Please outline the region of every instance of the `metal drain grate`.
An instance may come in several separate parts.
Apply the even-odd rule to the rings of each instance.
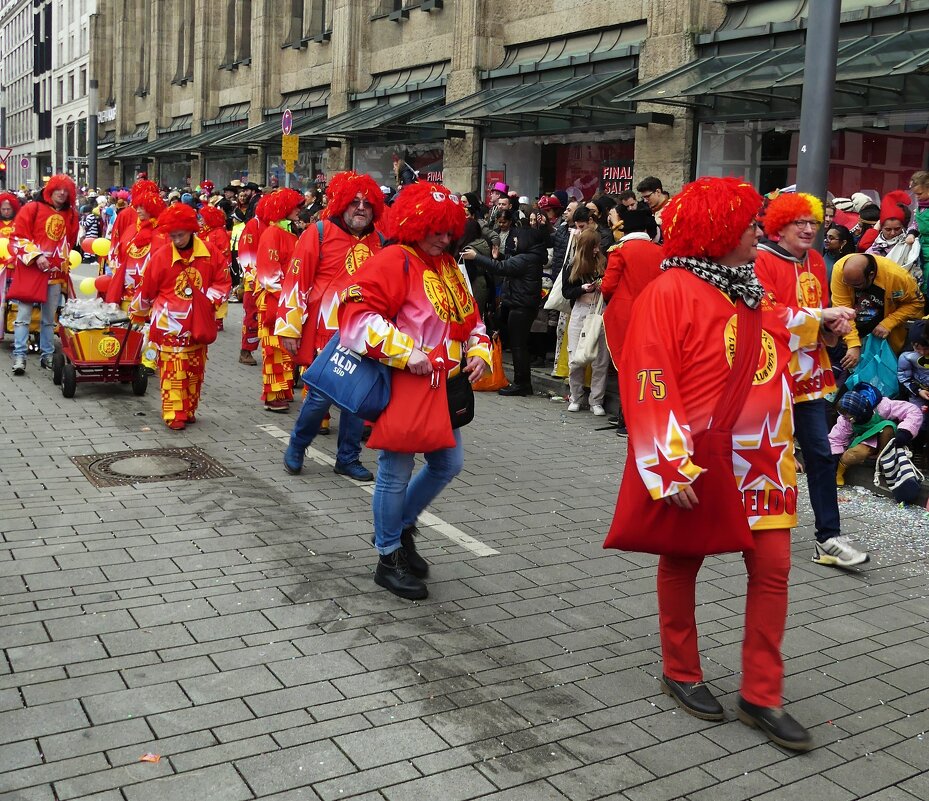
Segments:
[[[170,481],[184,481],[210,479],[233,476],[223,466],[199,448],[194,447],[126,451],[113,453],[70,457],[74,463],[95,487],[104,487]]]

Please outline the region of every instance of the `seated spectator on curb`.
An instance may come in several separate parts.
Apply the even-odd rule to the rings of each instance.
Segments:
[[[839,417],[829,434],[831,451],[837,462],[836,484],[843,487],[846,468],[876,457],[892,439],[900,447],[908,447],[919,432],[922,422],[922,411],[909,401],[887,399],[871,384],[862,383],[839,399],[837,406]]]
[[[923,322],[912,331],[912,351],[907,351],[899,355],[897,377],[900,385],[908,401],[920,409],[923,416],[922,431],[929,430],[929,412],[927,412],[929,401],[929,326]]]

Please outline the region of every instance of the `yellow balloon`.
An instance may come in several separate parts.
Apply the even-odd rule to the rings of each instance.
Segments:
[[[86,295],[96,295],[95,281],[95,277],[85,277],[80,283],[79,287],[81,292]]]
[[[9,259],[11,255],[9,249],[9,240],[5,238],[0,238],[0,259],[4,260]]]
[[[71,250],[69,256],[69,264],[73,267],[79,266],[82,262],[82,258],[81,254],[74,250]]]
[[[111,245],[110,239],[102,238],[96,238],[92,244],[92,251],[98,256],[103,257],[109,254]]]

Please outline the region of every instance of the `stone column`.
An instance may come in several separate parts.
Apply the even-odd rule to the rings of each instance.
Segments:
[[[643,0],[643,15],[649,22],[649,35],[640,52],[638,74],[640,84],[655,78],[693,60],[696,56],[694,33],[715,29],[726,13],[723,4],[701,2],[701,0]],[[637,107],[639,112],[655,112],[674,115],[674,126],[652,125],[636,128],[634,180],[633,186],[648,175],[658,177],[667,191],[674,195],[690,178],[695,154],[693,150],[694,123],[692,110],[666,105],[640,102]]]
[[[328,106],[328,114],[330,118],[349,110],[351,93],[357,90],[362,76],[362,68],[359,57],[364,43],[364,26],[367,20],[367,5],[351,0],[335,0],[333,8],[333,32],[331,42],[332,68],[331,91]],[[350,140],[342,139],[342,146],[338,148],[328,148],[326,152],[326,168],[327,174],[352,168],[352,149]]]
[[[251,82],[250,93],[249,125],[258,125],[264,121],[264,109],[270,106],[269,97],[271,93],[272,76],[279,70],[283,37],[275,10],[278,10],[274,0],[253,0],[251,29],[252,35],[252,61],[250,69]],[[257,153],[250,151],[248,157],[249,179],[261,185],[267,182],[267,161],[265,147]]]

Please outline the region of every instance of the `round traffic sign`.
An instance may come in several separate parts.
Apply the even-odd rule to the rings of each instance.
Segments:
[[[30,162],[28,158],[24,157],[20,160],[20,165],[21,169],[26,170],[30,167]]]
[[[282,131],[284,135],[290,135],[293,125],[293,116],[290,109],[285,109],[282,115]]]

